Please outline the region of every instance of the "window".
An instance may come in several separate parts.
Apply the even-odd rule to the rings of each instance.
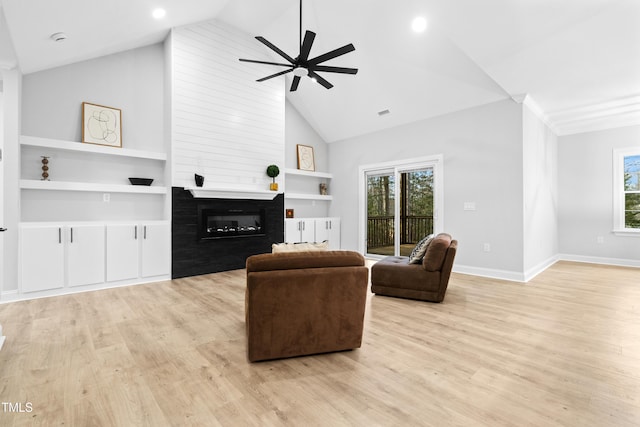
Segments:
[[[614,175],[614,232],[624,234],[630,233],[635,234],[640,234],[640,147],[636,148],[616,150],[614,152],[614,163],[613,167]]]

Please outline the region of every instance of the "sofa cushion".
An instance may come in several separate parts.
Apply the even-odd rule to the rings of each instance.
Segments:
[[[434,234],[430,234],[422,239],[417,244],[411,253],[409,257],[409,264],[420,264],[422,261],[430,243],[434,239]]]
[[[246,264],[247,273],[251,272],[315,268],[334,267],[365,266],[364,257],[359,253],[352,251],[338,251],[293,252],[289,253],[263,254],[254,255],[248,258]]]
[[[423,260],[423,266],[426,271],[437,271],[441,269],[443,263],[448,249],[451,243],[452,239],[451,235],[444,233],[440,233],[430,242]]]
[[[328,250],[328,241],[324,241],[319,243],[284,243],[272,244],[272,253],[286,252],[319,251],[324,251]]]

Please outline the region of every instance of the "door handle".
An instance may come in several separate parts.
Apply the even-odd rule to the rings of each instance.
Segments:
[[[73,227],[71,227],[70,230],[70,243],[73,243]]]
[[[136,240],[138,239],[137,226],[134,226],[134,239]]]
[[[143,237],[146,241],[147,237],[147,227],[145,224],[143,231],[144,229],[143,233]]]

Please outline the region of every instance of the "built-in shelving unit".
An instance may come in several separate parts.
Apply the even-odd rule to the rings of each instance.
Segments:
[[[307,171],[289,168],[285,168],[285,175],[289,178],[294,178],[309,179],[315,181],[317,185],[322,181],[327,181],[332,179],[332,174],[324,172],[319,172]],[[330,201],[334,198],[330,195],[320,195],[317,186],[315,189],[315,193],[310,191],[308,192],[295,191],[291,192],[285,192],[285,199],[309,200],[326,201]],[[289,179],[287,179],[287,184],[289,187]]]
[[[118,156],[165,161],[167,157],[165,153],[141,150],[128,149],[76,142],[65,141],[61,140],[22,135],[20,139],[21,146],[26,146],[39,147],[49,149],[65,150],[85,153],[102,154],[113,156]]]
[[[158,186],[154,187],[150,186],[140,186],[112,184],[89,183],[79,182],[55,181],[29,180],[20,180],[20,189],[41,190],[74,191],[113,193],[151,194],[167,194],[167,188]]]

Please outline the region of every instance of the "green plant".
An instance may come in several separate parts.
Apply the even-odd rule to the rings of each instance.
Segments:
[[[269,165],[266,170],[267,175],[272,178],[274,183],[275,183],[275,178],[279,175],[280,171],[278,166],[273,164],[271,165]]]

